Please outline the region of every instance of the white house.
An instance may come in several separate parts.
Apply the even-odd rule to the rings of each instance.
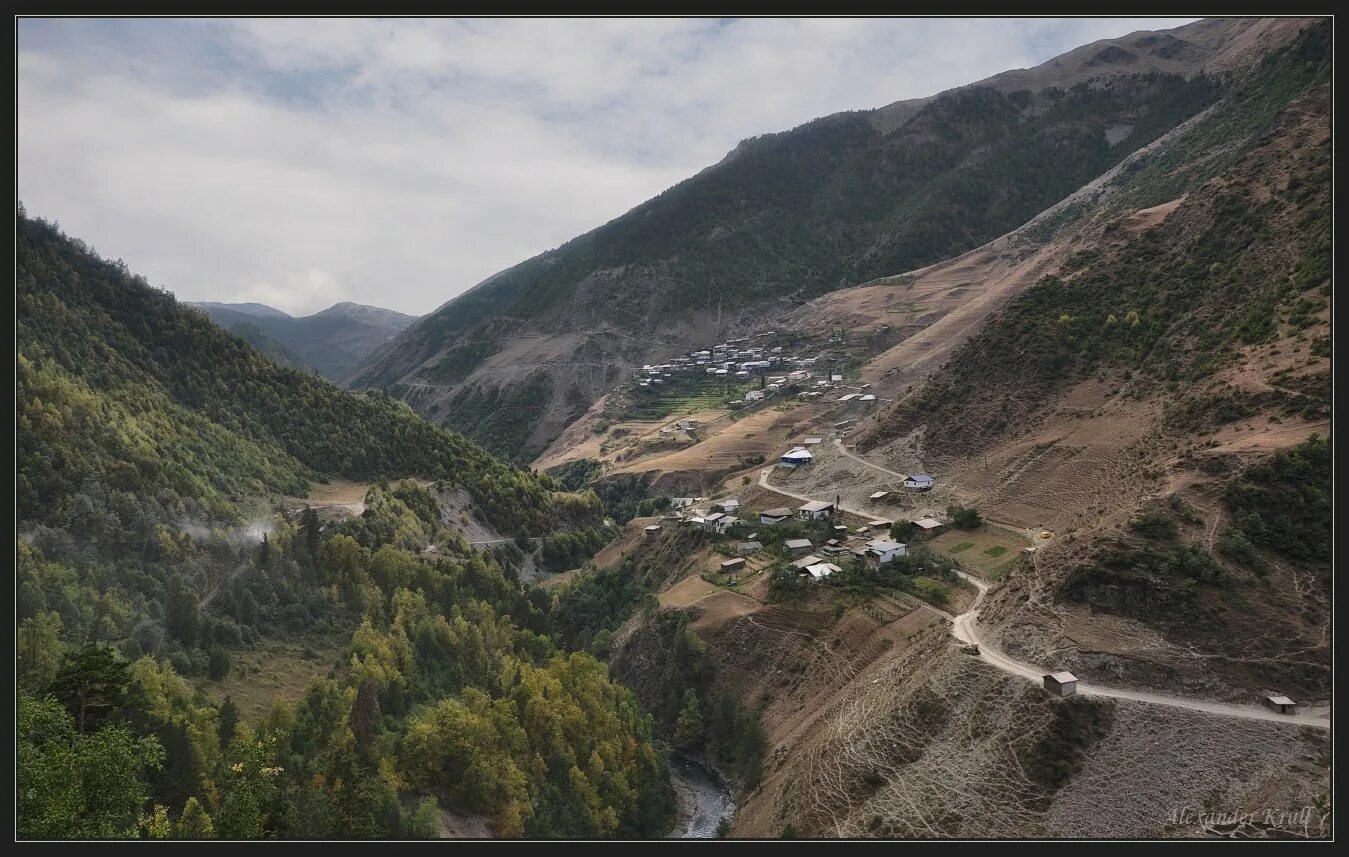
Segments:
[[[715,506],[725,513],[732,514],[739,510],[740,502],[737,498],[728,498],[717,502]]]
[[[750,390],[745,393],[744,397],[746,401],[758,401],[764,399],[766,393],[762,390]]]
[[[832,574],[841,571],[840,567],[832,563],[824,562],[808,566],[806,570],[814,580],[820,580],[826,578]]]
[[[781,523],[791,517],[791,511],[784,507],[778,507],[760,512],[760,523],[764,525],[775,525]]]
[[[908,476],[903,483],[903,487],[908,490],[915,491],[928,491],[933,487],[934,483],[933,477],[923,474],[914,474]]]
[[[832,512],[834,508],[834,504],[826,501],[811,501],[798,507],[798,517],[804,520],[818,520],[827,518]]]
[[[793,468],[810,464],[813,459],[813,455],[808,451],[801,447],[797,447],[782,455],[780,459],[782,466],[789,468]]]
[[[889,563],[898,557],[906,555],[906,545],[886,539],[873,539],[866,544],[868,562],[881,565]]]
[[[711,513],[704,516],[702,528],[707,531],[715,531],[720,520],[725,517],[722,513]]]
[[[714,528],[717,533],[724,534],[728,532],[731,527],[740,522],[739,518],[729,515],[723,515],[714,522]]]

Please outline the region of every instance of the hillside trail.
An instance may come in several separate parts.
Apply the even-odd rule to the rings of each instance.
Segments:
[[[1329,730],[1332,724],[1328,715],[1287,715],[1254,706],[1207,702],[1152,692],[1131,690],[1079,682],[1076,691],[1083,696],[1116,698],[1234,718],[1291,724]],[[977,620],[982,604],[990,589],[989,583],[959,570],[955,571],[961,578],[976,587],[978,594],[967,611],[951,618],[951,634],[962,643],[978,646],[978,657],[986,663],[1004,672],[1024,678],[1038,684],[1050,670],[1020,661],[1006,655],[980,636]],[[806,503],[814,499],[773,485],[767,479],[775,464],[760,470],[759,486]],[[848,457],[887,473],[893,472],[843,451]],[[839,511],[870,517],[868,513],[839,505]],[[1022,532],[1020,528],[1007,527]]]

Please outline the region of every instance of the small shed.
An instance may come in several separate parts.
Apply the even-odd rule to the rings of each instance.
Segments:
[[[746,555],[752,555],[762,550],[763,546],[760,542],[751,540],[738,544],[736,549],[740,553]]]
[[[743,558],[733,558],[720,563],[720,570],[724,573],[737,571],[743,569],[746,565],[746,560]]]
[[[1043,685],[1046,690],[1061,697],[1065,697],[1075,694],[1077,689],[1077,679],[1071,672],[1061,671],[1043,675]]]
[[[760,512],[760,523],[764,525],[776,525],[786,520],[792,516],[791,511],[785,507],[778,507]]]
[[[1296,714],[1296,704],[1293,700],[1286,696],[1281,695],[1265,696],[1265,703],[1267,706],[1281,714]]]
[[[646,538],[653,538],[659,535],[662,530],[661,524],[652,524],[644,527],[644,533]]]
[[[811,445],[817,445],[821,443],[823,439],[820,437],[808,437],[804,439],[803,444],[808,446]]]
[[[933,536],[941,532],[944,526],[941,521],[931,517],[922,517],[913,520],[911,523],[923,534],[929,536]]]
[[[788,553],[793,556],[802,556],[810,552],[813,548],[812,542],[808,539],[789,539],[784,541],[784,546]]]
[[[869,497],[869,500],[873,502],[878,502],[883,500],[891,493],[888,491],[883,490],[872,493]]]

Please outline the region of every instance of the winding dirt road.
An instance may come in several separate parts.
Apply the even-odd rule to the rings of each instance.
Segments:
[[[1259,707],[1208,702],[1156,693],[1108,687],[1078,681],[1077,692],[1085,696],[1117,698],[1223,716],[1297,725],[1329,730],[1332,723],[1328,716],[1307,714],[1287,715]],[[1006,655],[978,635],[977,619],[982,603],[990,589],[989,584],[962,571],[956,570],[959,576],[976,587],[978,594],[966,612],[950,618],[952,635],[963,643],[978,646],[980,659],[1001,671],[1024,678],[1038,684],[1049,670],[1019,661]],[[759,486],[808,503],[812,498],[771,485],[767,479],[775,464],[760,470]],[[869,463],[842,449],[838,447],[850,458],[885,472],[893,472]],[[841,511],[864,516],[868,513],[840,506]]]

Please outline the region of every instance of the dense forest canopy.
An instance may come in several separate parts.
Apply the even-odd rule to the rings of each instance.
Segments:
[[[602,504],[594,494],[562,491],[551,479],[505,464],[458,435],[429,425],[398,402],[346,392],[314,376],[279,365],[125,270],[20,210],[18,220],[18,481],[20,537],[16,545],[19,835],[24,838],[392,838],[438,836],[440,807],[479,818],[501,836],[662,836],[674,820],[665,748],[655,739],[650,719],[592,655],[567,652],[548,594],[520,583],[521,551],[474,549],[440,499],[467,491],[479,516],[508,534],[545,536],[539,552],[546,568],[572,567],[603,545]],[[362,515],[324,522],[315,510],[273,515],[263,501],[279,492],[302,496],[313,478],[371,480]],[[289,693],[275,691],[264,710],[243,712],[230,696],[279,646],[304,650],[312,680]],[[325,663],[313,649],[335,643],[338,657]],[[434,482],[386,481],[411,473]]]
[[[402,404],[376,394],[354,395],[306,372],[281,366],[127,270],[124,264],[102,260],[57,227],[19,213],[16,257],[18,505],[21,520],[51,523],[71,514],[72,498],[90,481],[151,496],[164,491],[197,501],[213,514],[224,514],[246,497],[280,493],[303,496],[310,479],[337,477],[363,481],[415,475],[447,479],[468,489],[489,519],[507,530],[541,531],[553,521],[555,499],[550,481],[499,461],[465,438],[427,423]]]

